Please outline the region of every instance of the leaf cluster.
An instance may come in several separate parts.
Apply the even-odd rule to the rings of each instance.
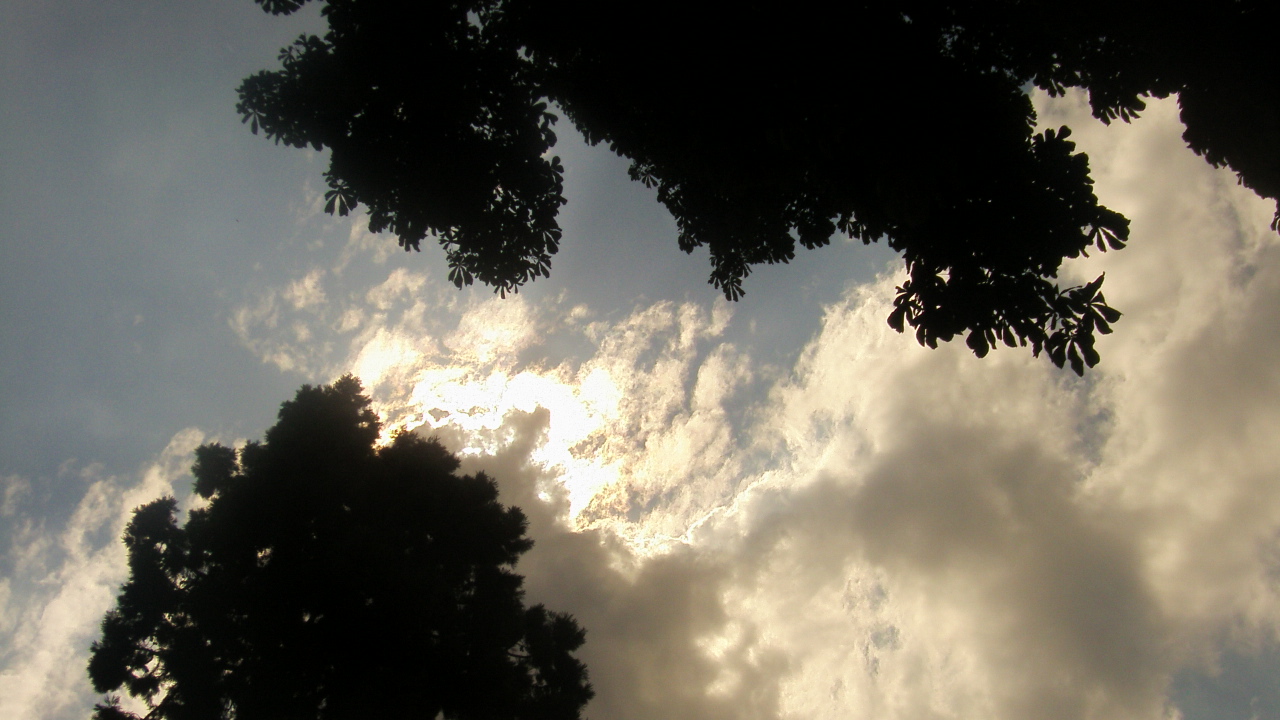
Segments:
[[[331,31],[323,38],[302,38],[282,55],[282,70],[249,77],[240,89],[242,116],[278,141],[332,148],[329,209],[342,214],[364,202],[374,230],[391,229],[408,249],[430,233],[445,247],[455,285],[478,279],[505,293],[547,272],[558,245],[563,168],[546,154],[554,141],[552,103],[593,143],[604,143],[631,162],[630,177],[652,189],[677,222],[681,249],[709,248],[712,284],[735,301],[754,265],[789,262],[798,249],[823,247],[839,232],[867,243],[883,241],[901,253],[910,277],[901,287],[889,324],[931,346],[963,335],[980,355],[999,341],[1042,349],[1060,365],[1089,366],[1096,319],[1055,280],[1063,259],[1125,246],[1128,220],[1097,202],[1085,155],[1075,152],[1066,130],[1037,132],[1027,90],[1035,85],[1057,95],[1074,86],[1088,90],[1095,115],[1106,122],[1136,118],[1146,96],[1179,95],[1188,144],[1214,164],[1232,166],[1247,185],[1267,197],[1280,198],[1280,61],[1269,33],[1280,18],[1275,2],[1201,0],[1177,14],[1153,2],[1117,4],[1090,0],[1070,11],[1044,0],[920,0],[834,4],[756,3],[733,10],[731,33],[722,7],[671,0],[605,5],[584,0],[463,0],[421,3],[404,0],[329,0],[324,9]],[[288,12],[298,1],[258,0],[271,12]]]
[[[325,210],[344,216],[363,203],[367,208],[372,232],[391,231],[406,250],[419,248],[422,240],[432,236],[446,249],[451,281],[461,288],[477,279],[504,294],[548,272],[562,235],[555,216],[563,202],[563,169],[557,157],[546,157],[556,138],[551,128],[555,118],[531,81],[527,61],[502,38],[484,30],[498,3],[373,3],[356,0],[333,0],[322,9],[331,29],[324,37],[303,35],[280,53],[280,71],[260,72],[242,81],[237,109],[252,131],[289,146],[331,150]],[[265,10],[292,13],[302,2],[262,2]]]
[[[93,647],[88,672],[98,692],[126,692],[148,704],[147,718],[343,718],[413,714],[426,717],[575,719],[592,694],[584,666],[571,653],[583,644],[584,633],[570,617],[523,604],[522,580],[513,567],[530,545],[521,511],[498,504],[495,484],[485,476],[457,476],[458,461],[434,441],[402,433],[389,446],[374,449],[380,426],[357,382],[349,376],[328,387],[302,387],[261,443],[250,443],[238,452],[217,444],[200,447],[194,468],[196,494],[207,501],[179,527],[174,498],[163,498],[138,509],[124,534],[131,574]],[[99,720],[132,718],[114,698],[97,707]]]

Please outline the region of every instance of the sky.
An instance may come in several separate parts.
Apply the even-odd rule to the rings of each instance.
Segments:
[[[369,235],[361,217],[333,218],[322,213],[324,154],[279,147],[250,133],[234,112],[235,87],[301,32],[321,29],[315,12],[275,19],[248,2],[16,1],[0,26],[0,420],[0,718],[84,719],[97,700],[84,671],[89,646],[127,571],[120,535],[134,507],[167,493],[188,501],[193,448],[260,437],[299,385],[359,375],[385,424],[437,436],[527,513],[535,546],[519,563],[530,601],[573,614],[588,632],[583,657],[598,695],[584,712],[591,720],[770,720],[988,718],[999,720],[1126,718],[1213,720],[1280,718],[1280,443],[1280,237],[1267,228],[1274,210],[1184,148],[1175,102],[1156,102],[1132,125],[1101,126],[1078,95],[1035,99],[1043,126],[1069,125],[1090,159],[1100,200],[1132,219],[1130,247],[1071,262],[1062,282],[1079,285],[1105,272],[1107,301],[1126,315],[1098,345],[1104,361],[1082,380],[1021,349],[1000,349],[979,361],[959,342],[928,351],[884,323],[902,268],[887,249],[840,241],[749,276],[743,301],[728,304],[707,282],[707,255],[678,251],[673,220],[607,149],[586,147],[566,123],[557,127],[566,173],[565,237],[550,276],[503,300],[483,288],[453,289],[438,248],[404,254],[391,237]]]

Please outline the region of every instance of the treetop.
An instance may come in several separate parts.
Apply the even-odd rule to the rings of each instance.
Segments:
[[[387,447],[375,448],[379,425],[358,382],[349,376],[325,387],[303,386],[262,441],[237,451],[215,443],[196,450],[195,492],[208,501],[179,526],[175,499],[166,497],[138,508],[124,535],[131,573],[93,648],[88,672],[99,693],[126,692],[147,704],[151,719],[264,717],[339,718],[412,713],[428,717],[576,720],[592,693],[583,664],[572,655],[586,637],[571,617],[523,603],[522,579],[513,568],[531,545],[522,511],[500,505],[496,484],[485,475],[457,476],[458,460],[434,440],[402,432]],[[112,697],[96,708],[99,720],[137,720]]]

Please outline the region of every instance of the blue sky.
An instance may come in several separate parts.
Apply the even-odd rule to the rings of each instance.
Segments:
[[[74,2],[55,4],[19,1],[0,30],[0,242],[0,323],[0,717],[83,718],[96,699],[83,673],[88,647],[125,571],[118,537],[131,508],[165,492],[185,496],[193,447],[259,437],[297,386],[358,372],[387,424],[440,435],[529,513],[537,546],[522,563],[532,598],[574,613],[589,632],[583,652],[599,694],[586,713],[596,720],[678,716],[696,718],[1169,718],[1277,718],[1275,633],[1280,613],[1275,575],[1280,523],[1277,303],[1280,298],[1280,243],[1267,226],[1272,210],[1182,148],[1175,105],[1156,102],[1137,124],[1106,128],[1089,119],[1081,98],[1036,99],[1046,125],[1069,124],[1091,159],[1102,200],[1134,220],[1132,246],[1070,265],[1065,283],[1107,274],[1106,297],[1127,315],[1100,345],[1104,363],[1083,382],[1020,350],[1001,350],[978,362],[962,345],[928,352],[884,325],[898,269],[885,249],[841,242],[751,274],[741,303],[727,304],[707,283],[707,257],[678,251],[672,219],[605,149],[584,147],[566,124],[557,128],[566,175],[565,239],[551,275],[503,301],[484,289],[453,290],[441,252],[401,253],[392,238],[368,235],[361,218],[331,218],[320,212],[323,154],[277,147],[249,133],[234,112],[235,86],[300,32],[319,29],[316,13],[273,19],[250,3]]]

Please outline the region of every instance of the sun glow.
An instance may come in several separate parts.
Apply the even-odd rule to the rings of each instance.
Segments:
[[[752,376],[749,364],[721,338],[729,317],[724,312],[668,303],[644,307],[623,318],[597,321],[585,306],[533,308],[519,298],[482,302],[436,314],[427,313],[421,300],[426,280],[397,271],[366,295],[379,312],[361,316],[346,359],[332,371],[356,373],[368,391],[383,422],[385,444],[401,430],[441,435],[461,456],[499,456],[520,440],[525,458],[568,499],[569,522],[579,526],[610,524],[636,548],[683,542],[710,505],[718,507],[742,469],[725,458],[733,443],[718,421],[725,413],[723,405]],[[338,308],[328,325],[335,327],[347,317]],[[697,481],[710,479],[715,489],[702,491]],[[562,494],[547,486],[547,498]]]
[[[373,386],[381,382],[396,370],[417,365],[423,361],[423,355],[407,337],[380,328],[376,333],[364,346],[352,364],[354,373],[368,386]]]
[[[544,408],[549,414],[549,422],[530,459],[556,473],[569,495],[571,516],[576,517],[598,491],[616,480],[618,473],[611,463],[582,448],[618,414],[621,392],[607,370],[596,367],[579,376],[563,367],[543,371],[527,370],[514,373],[499,369],[486,373],[471,367],[432,365],[404,339],[378,336],[360,354],[356,367],[370,374],[360,376],[370,385],[385,377],[392,368],[429,364],[413,371],[414,383],[406,403],[398,407],[380,407],[390,431],[407,430],[426,432],[451,426],[465,433],[469,445],[460,451],[466,455],[496,453],[511,440],[500,432],[514,413],[532,413]]]

